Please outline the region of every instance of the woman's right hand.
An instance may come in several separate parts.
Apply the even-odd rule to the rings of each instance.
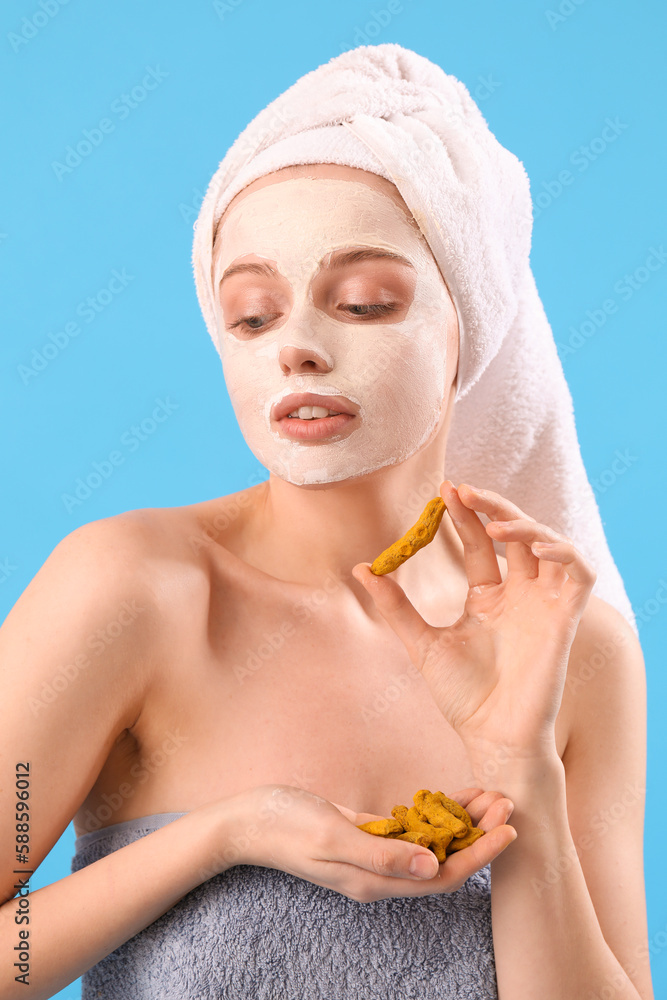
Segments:
[[[395,897],[417,896],[457,891],[473,873],[490,863],[517,837],[516,830],[506,824],[514,805],[499,792],[468,788],[452,795],[469,813],[474,824],[485,830],[485,835],[466,848],[453,853],[440,865],[431,850],[404,841],[376,836],[358,829],[356,825],[384,817],[368,813],[358,813],[295,786],[268,784],[249,789],[234,796],[226,804],[232,806],[232,821],[228,828],[230,841],[223,852],[228,858],[230,845],[234,856],[233,865],[249,864],[281,870],[364,903]],[[426,865],[426,877],[411,875],[410,866],[417,857]]]

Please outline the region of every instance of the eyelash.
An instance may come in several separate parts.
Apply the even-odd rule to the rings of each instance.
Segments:
[[[363,320],[368,316],[373,318],[379,315],[385,315],[396,310],[395,304],[371,304],[358,306],[358,304],[346,304],[338,308],[345,310],[349,310],[357,308],[362,308],[370,311],[364,314],[360,313],[349,313],[352,315]],[[230,325],[228,329],[232,330],[245,325],[250,332],[261,332],[262,327],[251,327],[247,326],[249,320],[265,318],[261,316],[249,316],[241,319]]]

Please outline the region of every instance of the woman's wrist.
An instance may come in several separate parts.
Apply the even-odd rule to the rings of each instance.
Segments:
[[[201,834],[202,858],[201,872],[204,881],[236,865],[243,864],[244,826],[239,808],[239,796],[233,795],[199,807],[188,814],[196,820]]]
[[[500,791],[509,798],[516,796],[525,797],[547,789],[554,792],[565,787],[565,772],[563,764],[555,749],[540,753],[518,752],[502,746],[498,746],[482,751],[479,747],[468,754],[475,782],[485,790],[493,789]]]

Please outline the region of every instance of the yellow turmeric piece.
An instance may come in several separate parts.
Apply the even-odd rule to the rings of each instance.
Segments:
[[[397,839],[406,841],[417,844],[424,847],[430,847],[431,839],[429,835],[419,832],[410,830],[403,833],[392,835],[392,839]]]
[[[483,830],[474,826],[471,817],[462,806],[439,791],[432,793],[426,789],[421,789],[413,796],[414,806],[396,805],[391,810],[393,819],[374,820],[358,826],[363,831],[388,838],[405,840],[429,848],[434,852],[439,863],[443,863],[449,854],[469,846],[484,834]]]
[[[433,795],[434,800],[437,800],[447,810],[462,821],[468,826],[472,826],[472,822],[469,813],[459,803],[445,795],[440,791],[436,791]],[[426,795],[431,794],[427,792]]]
[[[445,503],[441,497],[437,497],[428,502],[418,520],[408,531],[404,536],[395,542],[375,559],[370,568],[375,575],[383,575],[393,571],[422,547],[431,542],[435,536],[445,510]]]
[[[404,828],[398,820],[394,819],[383,819],[368,822],[359,826],[359,828],[374,835],[387,837],[393,834],[400,834],[404,832]]]
[[[419,814],[421,819],[438,828],[446,828],[450,830],[453,836],[461,837],[467,833],[471,825],[469,816],[467,822],[459,818],[446,806],[427,790],[421,790],[414,795],[415,807]]]
[[[464,835],[466,836],[452,838],[448,847],[448,853],[460,850],[471,845],[484,834],[484,831],[479,828],[474,827]]]

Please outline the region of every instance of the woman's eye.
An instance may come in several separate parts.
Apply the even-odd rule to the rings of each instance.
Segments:
[[[388,303],[384,304],[369,304],[365,305],[349,304],[345,304],[337,307],[344,311],[348,311],[351,315],[358,316],[362,318],[388,314],[396,309],[395,303]],[[366,310],[362,312],[356,310]]]
[[[358,318],[364,319],[373,318],[381,315],[385,315],[396,310],[396,305],[392,302],[382,304],[347,304],[339,305],[338,309]],[[265,315],[256,315],[244,317],[229,325],[228,330],[240,329],[246,332],[261,332],[263,328],[279,314],[267,314]]]
[[[275,316],[271,314],[268,315],[252,316],[245,317],[228,326],[230,330],[242,327],[248,330],[254,331],[258,331],[262,329],[262,326],[254,324],[262,323],[262,321],[271,321]]]

